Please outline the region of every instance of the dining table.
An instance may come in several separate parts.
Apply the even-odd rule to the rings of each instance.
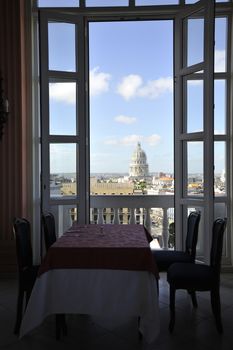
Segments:
[[[151,343],[157,338],[160,329],[158,299],[158,285],[159,273],[149,245],[152,237],[143,225],[133,224],[90,224],[84,225],[74,222],[72,226],[49,248],[39,268],[38,275],[22,320],[20,331],[20,338],[41,324],[48,315],[55,314],[84,314],[98,316],[125,317],[123,318],[138,317],[138,327],[140,332],[147,342]]]

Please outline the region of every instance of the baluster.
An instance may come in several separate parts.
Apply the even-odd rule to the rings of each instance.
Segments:
[[[151,219],[150,214],[151,208],[145,208],[145,216],[146,214],[145,221],[144,219],[146,229],[150,232],[151,232]]]
[[[103,208],[99,208],[98,211],[98,215],[97,224],[103,224]]]
[[[118,208],[114,208],[114,219],[113,223],[115,224],[119,224],[119,221]]]
[[[163,226],[162,231],[163,245],[163,249],[168,249],[168,242],[169,234],[168,227],[168,223],[167,208],[162,208],[163,210]]]
[[[130,214],[130,224],[135,224],[135,209],[133,208],[129,208]]]

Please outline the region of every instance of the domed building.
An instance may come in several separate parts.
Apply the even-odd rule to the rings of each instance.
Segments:
[[[138,142],[135,150],[132,155],[130,164],[129,175],[130,177],[137,178],[141,179],[149,176],[149,168],[147,162],[147,158],[146,153],[142,150],[140,142]]]

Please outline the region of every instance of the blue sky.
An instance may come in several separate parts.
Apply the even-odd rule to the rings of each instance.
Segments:
[[[150,172],[164,171],[173,173],[173,21],[126,21],[124,22],[93,22],[89,24],[90,108],[91,172],[128,172],[130,159],[138,140],[146,153]],[[60,84],[50,84],[50,133],[71,135],[76,133],[75,112],[75,83],[64,83]],[[75,34],[74,25],[58,23],[49,25],[49,68],[67,71],[75,71],[75,57],[74,42]],[[203,125],[201,116],[202,110],[201,106],[203,85],[201,81],[190,84],[188,97],[189,105],[188,110],[190,131],[197,131],[202,129]],[[75,172],[75,147],[72,152],[62,144],[51,148],[51,172]],[[217,97],[215,103],[215,129],[222,134],[224,130],[224,85],[223,81],[217,81],[215,91]],[[224,22],[219,18],[216,23],[216,71],[224,69],[225,46],[223,38]],[[191,147],[194,151],[190,154],[192,166],[189,172],[202,172],[202,155],[196,152],[195,147]],[[214,147],[218,152],[216,171],[220,172],[224,167],[222,145]],[[190,38],[193,42],[191,54],[194,60],[194,55],[198,50],[198,42],[192,34]],[[201,149],[200,145],[196,144],[196,149]]]

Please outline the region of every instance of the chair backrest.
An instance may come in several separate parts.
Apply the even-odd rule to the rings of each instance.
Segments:
[[[223,235],[226,227],[227,219],[225,218],[217,218],[214,222],[213,226],[212,235],[212,240],[210,256],[210,265],[220,272],[221,262],[223,243]]]
[[[51,212],[47,212],[42,214],[42,221],[44,233],[44,237],[46,250],[47,251],[52,244],[56,241],[56,237],[55,220],[53,215]]]
[[[196,248],[198,237],[198,230],[199,226],[200,218],[201,215],[199,211],[190,212],[190,213],[188,217],[187,229],[186,244],[186,251],[190,256],[191,254],[192,259],[195,260],[196,252]]]
[[[13,222],[13,231],[15,236],[16,242],[16,250],[18,265],[19,271],[21,271],[28,267],[31,267],[33,262],[32,257],[31,235],[31,230],[29,221],[24,218],[15,218]]]

